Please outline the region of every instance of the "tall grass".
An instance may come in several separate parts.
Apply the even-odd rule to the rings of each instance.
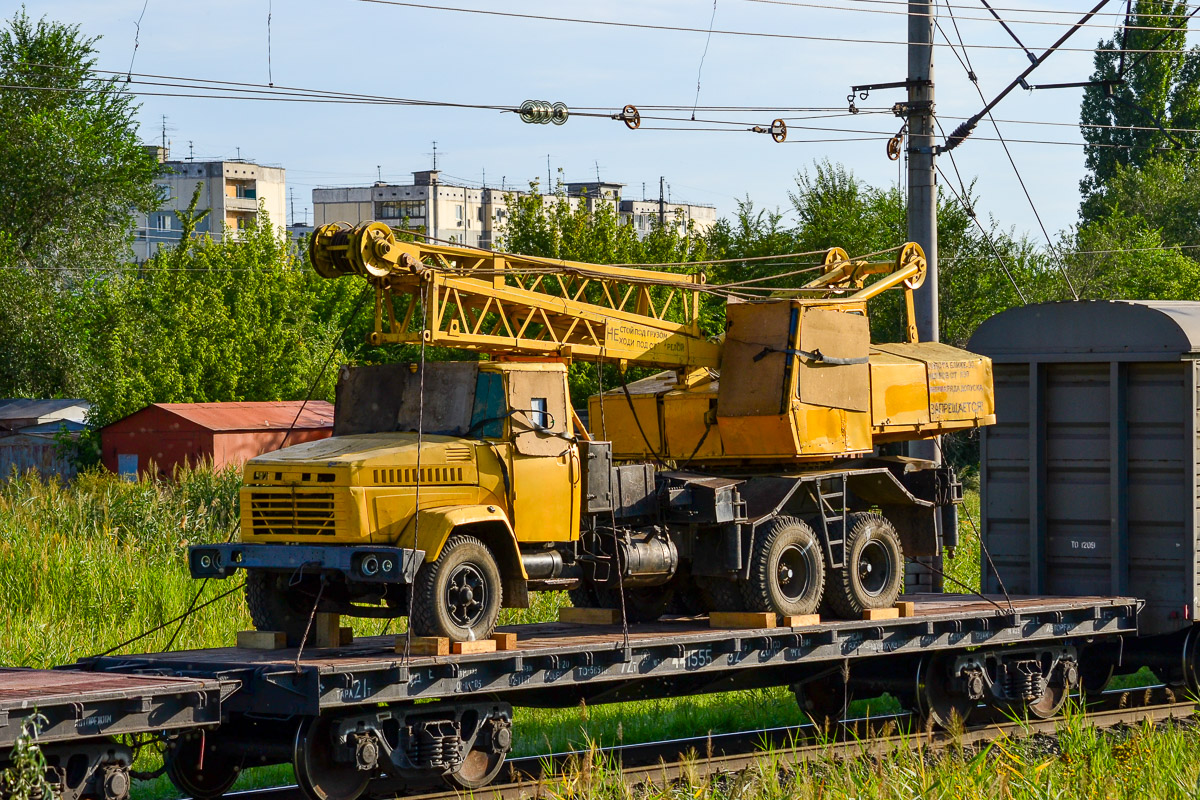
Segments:
[[[0,485],[0,666],[48,667],[96,654],[162,625],[187,610],[200,592],[198,605],[237,585],[241,577],[201,584],[190,577],[186,563],[187,545],[227,541],[237,528],[240,475],[234,470],[215,472],[201,467],[182,469],[170,480],[127,481],[105,471],[89,471],[70,484],[28,473]],[[125,653],[233,645],[237,631],[252,627],[242,593],[238,592],[198,610],[181,624],[170,624],[125,647]],[[500,622],[510,624],[556,619],[558,608],[570,603],[562,592],[534,594],[529,609],[505,609]],[[385,630],[380,620],[346,619],[358,635],[373,635]],[[395,633],[406,630],[402,619],[388,629]]]
[[[552,799],[585,798],[621,800],[822,800],[838,798],[861,800],[910,800],[914,798],[953,798],[957,800],[1002,800],[1196,798],[1200,787],[1200,740],[1190,722],[1156,726],[1149,723],[1111,731],[1096,730],[1081,715],[1069,716],[1055,735],[1040,735],[1017,739],[1003,737],[981,748],[952,747],[936,752],[899,743],[892,751],[872,755],[866,751],[846,759],[825,758],[788,765],[779,753],[765,753],[756,764],[743,772],[702,778],[693,773],[677,781],[657,781],[634,788],[625,784],[618,766],[597,755],[570,774],[540,787],[539,796]]]
[[[0,665],[46,667],[103,651],[175,617],[187,609],[201,585],[190,578],[186,566],[187,544],[227,540],[237,523],[237,492],[240,480],[236,472],[190,469],[179,472],[175,481],[144,480],[130,483],[104,471],[86,472],[70,485],[29,474],[0,483],[0,592],[5,600],[0,610]],[[180,628],[174,648],[231,644],[236,631],[250,625],[242,600],[236,594],[200,610]],[[164,649],[176,634],[171,626],[135,643],[138,651]],[[204,597],[214,597],[232,583],[212,581],[205,588]]]
[[[980,494],[977,488],[968,488],[964,493],[964,501],[959,510],[959,545],[952,556],[946,556],[944,567],[947,578],[944,582],[944,592],[953,593],[979,591],[981,584]]]

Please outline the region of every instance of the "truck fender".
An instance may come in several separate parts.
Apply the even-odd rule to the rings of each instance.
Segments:
[[[447,540],[455,533],[463,533],[480,539],[492,551],[502,574],[504,607],[528,607],[527,574],[523,566],[515,534],[504,511],[497,505],[460,505],[427,509],[419,511],[415,536],[412,527],[405,532],[405,544],[425,550],[425,560],[430,563],[438,558]]]

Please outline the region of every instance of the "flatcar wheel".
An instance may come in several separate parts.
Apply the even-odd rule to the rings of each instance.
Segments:
[[[942,655],[932,655],[922,659],[918,668],[915,697],[915,709],[923,729],[933,726],[948,730],[963,726],[977,702],[956,689],[951,674],[952,660]]]
[[[840,673],[833,673],[796,685],[794,690],[798,704],[814,723],[820,724],[826,721],[837,722],[846,716],[852,696]]]
[[[448,775],[446,779],[451,785],[461,788],[471,790],[480,788],[490,783],[500,772],[505,761],[506,754],[491,752],[480,748],[473,749],[467,753],[459,769]]]
[[[1053,680],[1047,683],[1041,697],[1033,701],[1026,702],[1025,707],[1031,716],[1040,719],[1047,719],[1056,715],[1062,707],[1067,699],[1069,692],[1069,687],[1063,682]]]
[[[1083,695],[1098,695],[1102,693],[1110,681],[1114,673],[1114,665],[1112,661],[1097,657],[1087,657],[1087,653],[1081,660],[1079,667],[1080,687]]]
[[[297,783],[308,800],[356,800],[366,789],[372,776],[370,771],[358,769],[353,761],[337,761],[334,757],[334,743],[332,735],[333,719],[329,717],[312,717],[301,724],[297,732],[294,749],[294,766]]]
[[[166,756],[166,773],[173,784],[182,793],[197,800],[214,800],[223,796],[237,779],[240,765],[214,748],[204,734],[188,734],[180,737],[172,742]]]

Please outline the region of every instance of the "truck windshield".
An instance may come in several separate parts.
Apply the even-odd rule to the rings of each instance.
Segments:
[[[477,362],[435,362],[425,364],[423,409],[421,401],[422,390],[421,367],[410,364],[393,364],[343,368],[338,379],[335,414],[334,435],[344,435],[395,431],[416,432],[422,426],[425,433],[480,438],[499,438],[503,436],[506,408],[502,375],[480,371]]]

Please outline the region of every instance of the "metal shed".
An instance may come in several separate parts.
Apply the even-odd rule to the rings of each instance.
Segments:
[[[110,471],[129,476],[148,473],[153,463],[156,474],[170,476],[177,465],[197,464],[210,459],[215,469],[241,465],[251,457],[280,448],[330,436],[333,430],[334,406],[326,401],[279,401],[273,402],[187,403],[156,403],[101,429],[101,456],[104,464]]]
[[[1139,622],[1144,634],[1166,633],[1189,626],[1200,602],[1197,527],[1200,492],[1200,448],[1197,441],[1200,400],[1200,302],[1090,301],[1040,304],[1012,309],[983,322],[968,347],[993,359],[998,423],[982,432],[981,475],[983,537],[1007,590],[1013,594],[1119,595],[1143,597],[1147,603]],[[999,592],[999,580],[985,567],[983,591]]]
[[[15,474],[21,474],[34,469],[44,477],[56,475],[65,480],[72,480],[77,474],[77,465],[61,451],[60,442],[63,437],[75,439],[87,428],[87,424],[67,419],[61,419],[37,425],[28,426],[6,435],[0,435],[0,482]]]
[[[0,435],[7,431],[12,432],[52,422],[66,421],[74,423],[84,423],[91,404],[81,399],[43,399],[11,398],[0,400]]]

